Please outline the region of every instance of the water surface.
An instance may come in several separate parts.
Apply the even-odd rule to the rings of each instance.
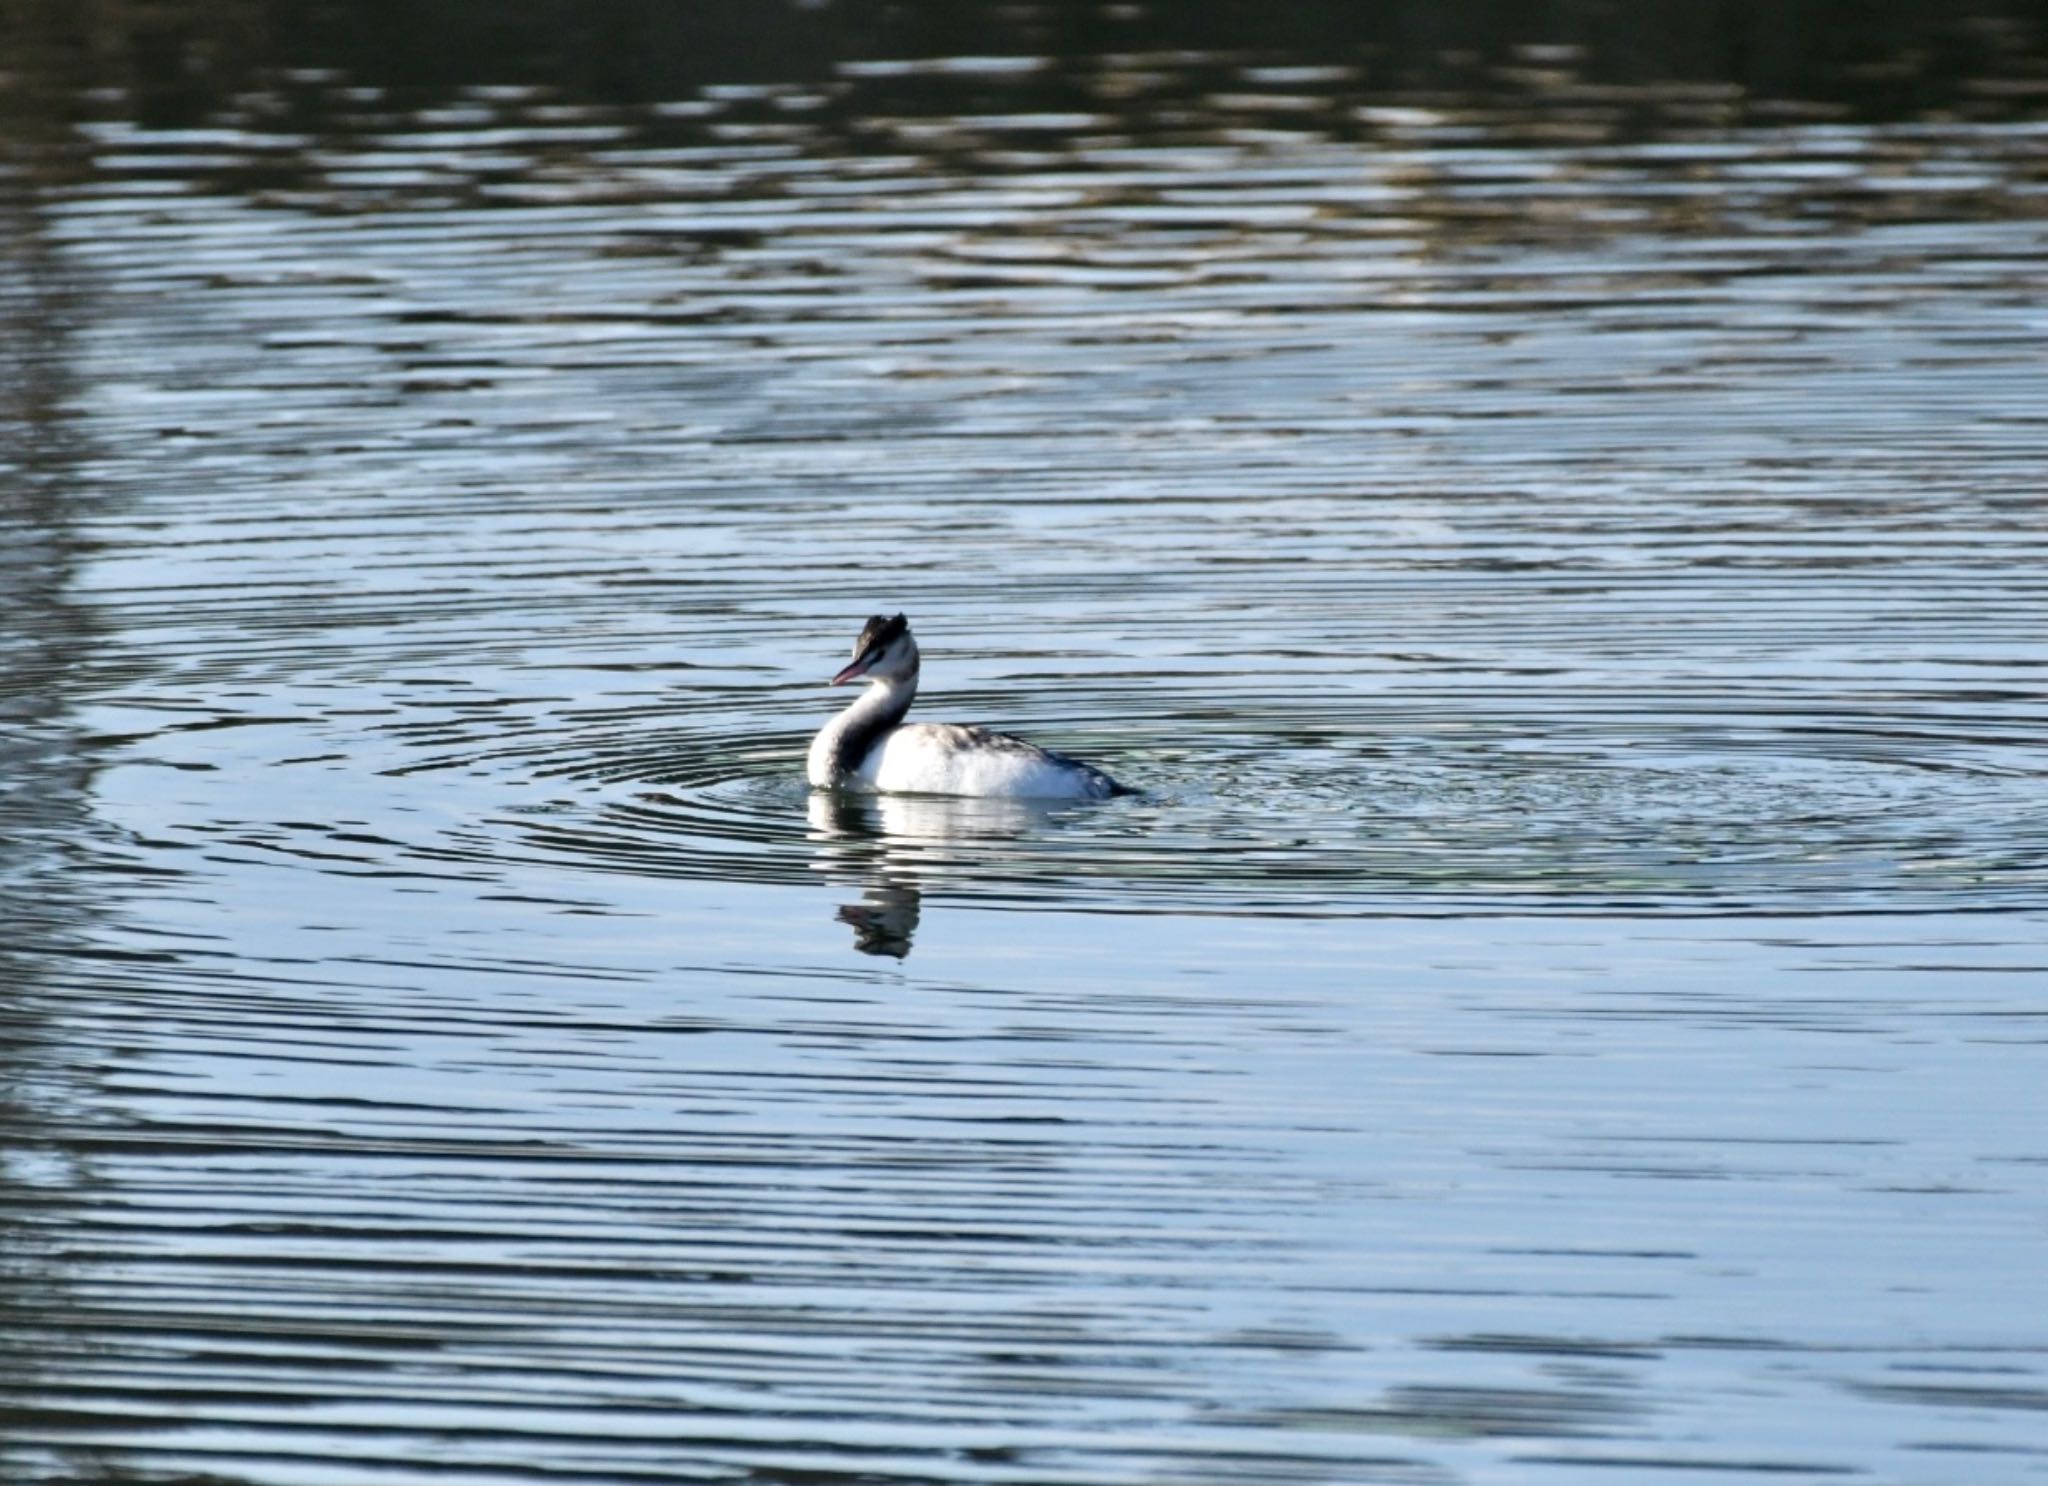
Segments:
[[[1124,44],[1018,27],[978,50],[798,37],[782,74],[713,59],[604,88],[515,55],[388,67],[291,37],[192,95],[93,73],[60,47],[9,120],[6,399],[19,433],[0,484],[0,902],[11,928],[0,1000],[0,1456],[31,1482],[1383,1482],[1791,1479],[2010,1483],[2048,1471],[2042,997],[2048,912],[2041,282],[2047,266],[2038,33],[1987,9],[1929,47],[1769,78],[1626,59],[1572,34],[1225,50],[1139,12]],[[924,717],[992,722],[1099,762],[1142,793],[1091,807],[811,796],[800,758],[861,619],[902,608],[925,646]]]

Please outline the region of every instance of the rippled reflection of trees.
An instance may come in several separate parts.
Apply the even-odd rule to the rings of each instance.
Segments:
[[[54,66],[78,83],[121,89],[134,116],[153,123],[193,122],[248,88],[275,84],[282,74],[332,69],[358,85],[430,91],[480,83],[549,85],[580,99],[626,102],[676,99],[709,82],[825,80],[839,64],[860,58],[1022,55],[1066,59],[1209,51],[1225,69],[1247,61],[1293,59],[1352,69],[1365,90],[1441,90],[1513,98],[1563,73],[1596,85],[1722,83],[1756,96],[1840,102],[1872,117],[1895,117],[1940,105],[2024,110],[2028,95],[1972,86],[2042,45],[2042,8],[2016,0],[1900,0],[1850,8],[1824,0],[1691,0],[1627,8],[1602,0],[1509,6],[1485,0],[1411,0],[1369,5],[1330,0],[1253,7],[1242,0],[1168,0],[1116,6],[1073,0],[1019,6],[996,0],[832,0],[693,0],[687,4],[646,4],[631,0],[445,0],[427,7],[404,0],[15,0],[0,9],[0,54],[34,41],[39,66]],[[1033,85],[1050,102],[1086,89],[1075,70],[1049,66]]]
[[[1462,197],[1414,148],[1418,123],[1491,148],[1560,149],[1708,137],[1749,126],[1913,119],[1974,122],[2031,119],[2048,62],[2048,24],[2039,5],[1995,0],[1862,7],[1853,26],[1820,0],[1616,7],[1584,0],[1528,8],[1475,3],[1103,6],[717,0],[658,6],[611,0],[457,0],[426,7],[368,0],[289,5],[253,0],[15,0],[0,4],[0,55],[33,59],[0,75],[13,115],[34,121],[40,172],[140,169],[154,186],[172,169],[185,189],[322,212],[498,208],[532,196],[649,205],[690,199],[690,186],[633,154],[762,147],[819,160],[910,157],[918,173],[981,180],[1059,160],[1063,168],[1093,170],[1097,148],[1216,146],[1255,159],[1265,138],[1342,141],[1359,149],[1359,168],[1432,251],[1513,232],[1564,237],[1619,219],[1598,205],[1543,217]],[[1936,170],[1935,200],[1911,189],[1912,142],[1893,144],[1905,157],[1875,162],[1883,189],[1813,187],[1815,215],[1847,225],[1941,214],[1999,218],[2035,212],[2034,198],[2001,188],[1960,192]],[[369,176],[349,166],[415,129],[514,130],[530,165],[452,149],[430,169]],[[1726,231],[1725,202],[1682,191],[1660,200],[1669,230]],[[181,125],[233,132],[166,163],[146,161],[152,131]],[[754,241],[740,235],[648,236],[619,250],[713,253]],[[788,182],[769,168],[732,171],[720,189],[772,199]],[[1225,217],[1212,226],[1220,255],[1244,230]],[[1060,132],[1029,126],[1032,117],[1087,121]],[[1635,163],[1684,181],[1685,162]],[[1632,231],[1645,208],[1636,201],[1620,214]]]
[[[87,1125],[96,1069],[68,1005],[103,907],[99,875],[105,845],[89,801],[95,756],[76,712],[101,640],[90,612],[73,594],[84,514],[99,508],[77,419],[82,392],[74,361],[92,299],[48,231],[54,205],[84,168],[85,155],[68,120],[67,53],[16,28],[0,93],[0,426],[7,430],[0,444],[0,1421],[0,1476],[11,1482],[44,1479],[59,1466],[33,1442],[61,1413],[32,1402],[62,1383],[63,1359],[91,1346],[75,1319],[73,1243],[59,1240],[60,1226],[92,1186],[92,1170],[77,1135]],[[81,1482],[113,1479],[69,1461],[64,1479]]]

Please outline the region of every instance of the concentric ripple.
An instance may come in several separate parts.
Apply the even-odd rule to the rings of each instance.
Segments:
[[[813,795],[800,777],[805,735],[743,693],[692,706],[693,728],[650,717],[628,738],[541,731],[471,754],[441,755],[401,772],[467,771],[549,797],[494,817],[448,854],[458,860],[767,884],[830,882],[995,906],[1051,904],[1097,911],[1259,913],[1614,911],[1693,914],[1988,909],[2036,904],[2048,885],[2048,804],[2021,750],[1994,732],[1900,727],[1898,720],[1849,713],[1709,718],[1677,714],[1612,721],[1403,708],[1390,732],[1341,700],[1232,721],[1151,712],[1112,730],[1074,717],[1153,704],[1144,694],[1067,696],[1062,714],[1035,726],[1142,786],[1135,797],[1093,804],[952,800],[941,797]],[[1118,740],[1143,729],[1147,746],[1118,749]]]

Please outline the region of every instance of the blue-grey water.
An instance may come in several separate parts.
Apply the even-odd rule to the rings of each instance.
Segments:
[[[1911,1486],[2048,1479],[2048,45],[2025,9],[1905,7],[1929,29],[1743,75],[1660,31],[1641,55],[1571,31],[1226,44],[1131,5],[1074,34],[991,10],[985,36],[824,33],[829,6],[755,18],[787,51],[699,54],[667,33],[579,36],[556,71],[414,35],[389,57],[196,2],[78,36],[68,6],[17,10],[4,118],[0,516],[0,1463],[9,1482],[233,1486],[989,1483],[1002,1486],[1844,1480]],[[993,722],[1100,763],[1141,792],[1092,807],[812,796],[800,758],[864,616],[901,608],[926,650],[920,717]]]

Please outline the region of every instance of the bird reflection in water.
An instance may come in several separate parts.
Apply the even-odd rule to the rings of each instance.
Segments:
[[[924,891],[986,874],[983,869],[1000,856],[987,850],[1057,824],[1064,813],[1058,802],[896,794],[853,794],[837,791],[815,791],[807,807],[813,867],[834,882],[859,885],[862,900],[839,907],[836,917],[854,929],[854,949],[865,954],[906,958],[920,921]]]

